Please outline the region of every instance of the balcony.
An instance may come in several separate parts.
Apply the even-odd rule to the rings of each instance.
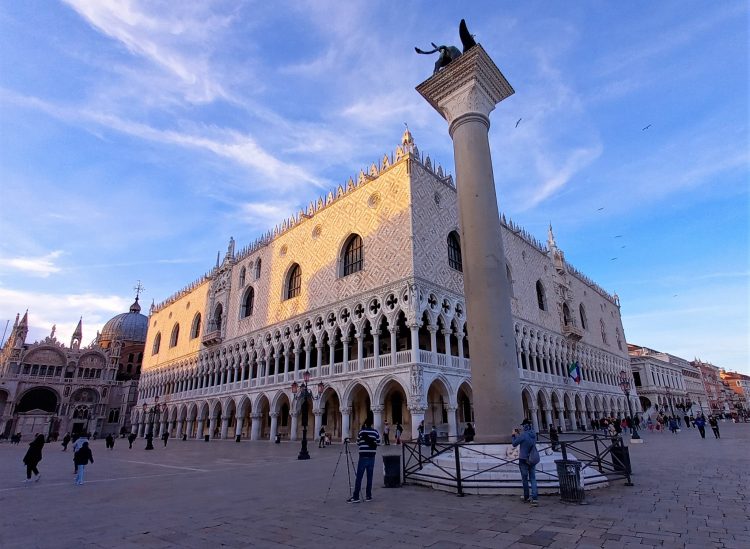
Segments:
[[[573,323],[569,322],[562,326],[562,332],[565,337],[579,341],[583,336],[583,330]]]
[[[221,343],[223,338],[220,330],[213,330],[203,335],[202,340],[203,345],[208,346],[215,345]]]

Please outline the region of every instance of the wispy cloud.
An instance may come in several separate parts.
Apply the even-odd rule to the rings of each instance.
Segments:
[[[42,256],[34,257],[0,257],[0,269],[4,268],[22,272],[30,275],[45,278],[61,271],[61,267],[55,261],[63,255],[63,250],[56,250]]]

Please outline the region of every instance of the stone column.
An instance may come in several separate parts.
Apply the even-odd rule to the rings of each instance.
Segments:
[[[216,425],[218,418],[217,416],[212,416],[210,419],[209,424],[208,435],[209,433],[210,438],[214,438],[214,433],[216,429]]]
[[[145,436],[145,422],[143,421],[138,424],[138,437],[141,438]]]
[[[311,350],[309,344],[305,344],[305,358],[306,356],[305,363],[305,368],[306,370],[311,368],[312,367],[310,363]]]
[[[457,407],[447,407],[448,426],[448,430],[449,442],[456,441],[459,434],[458,432],[457,415],[456,417]]]
[[[350,338],[342,338],[343,350],[343,355],[342,366],[343,372],[348,372],[349,352],[349,346]]]
[[[371,332],[373,336],[374,350],[373,348],[374,356],[374,367],[379,369],[380,365],[379,359],[380,353],[380,346],[379,342],[380,330],[375,330]]]
[[[131,428],[131,434],[138,434],[138,423],[132,423]]]
[[[412,430],[411,437],[413,439],[418,439],[418,428],[420,423],[424,421],[424,416],[425,408],[410,408],[411,416],[411,426]],[[427,431],[424,432],[427,434]]]
[[[235,433],[235,437],[241,435],[244,425],[244,417],[237,416],[236,419]]]
[[[251,441],[255,441],[260,439],[262,417],[262,413],[251,413]]]
[[[341,432],[342,439],[342,443],[344,438],[350,437],[350,420],[351,408],[347,407],[341,409],[342,421],[342,434]]]
[[[221,427],[220,436],[221,439],[226,439],[228,434],[229,427],[230,417],[223,417],[221,423],[222,423]]]
[[[415,324],[410,325],[411,337],[411,351],[412,363],[419,363],[419,346],[418,335],[419,325]]]
[[[382,440],[382,415],[384,408],[383,406],[372,406],[371,409],[373,413],[373,426],[381,435]]]
[[[539,432],[540,428],[539,427],[537,409],[536,407],[532,407],[528,410],[530,411],[533,427],[536,432]]]
[[[299,360],[301,352],[300,351],[297,347],[295,347],[294,352],[294,361],[293,370],[292,370],[295,374],[294,378],[297,378],[296,374],[299,370]]]
[[[314,418],[314,430],[312,435],[316,440],[320,430],[322,426],[322,410],[313,410]]]
[[[335,352],[335,342],[334,344],[335,337],[329,339],[329,374],[334,374]]]
[[[204,419],[202,418],[198,418],[198,421],[196,439],[201,439],[203,438],[204,430]]]
[[[391,331],[390,329],[391,353],[391,366],[397,366],[397,336],[398,330],[395,325]]]
[[[183,421],[184,420],[181,419],[177,420],[176,431],[176,435],[175,435],[178,439],[182,437],[183,427]]]
[[[509,442],[512,430],[523,413],[520,382],[516,361],[515,338],[511,308],[511,288],[506,272],[506,265],[488,135],[490,113],[499,102],[513,94],[514,90],[480,45],[476,45],[445,68],[417,87],[417,91],[447,120],[454,147],[455,164],[467,315],[471,340],[473,398],[478,441]]]
[[[450,329],[446,329],[441,331],[443,336],[444,336],[444,340],[446,360],[446,365],[451,367],[451,361],[446,358],[451,356],[450,339],[451,331]]]
[[[564,415],[564,410],[559,408],[558,413],[558,427],[564,431],[567,431],[567,428]]]
[[[295,412],[290,412],[290,433],[289,438],[292,442],[297,440],[297,422],[298,414]]]
[[[270,441],[274,441],[278,432],[278,424],[279,412],[273,412],[269,414],[271,418],[270,435]]]
[[[356,336],[358,341],[357,350],[357,370],[361,372],[364,368],[364,366],[363,359],[364,361],[363,349],[364,333],[360,333]]]
[[[187,433],[186,433],[188,437],[192,436],[194,421],[195,420],[189,419],[187,421]]]
[[[322,375],[322,350],[323,346],[322,343],[320,344],[316,344],[316,359],[317,375],[320,376]]]

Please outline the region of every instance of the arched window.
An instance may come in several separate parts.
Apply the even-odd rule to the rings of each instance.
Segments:
[[[194,339],[200,336],[201,324],[201,313],[196,313],[193,320],[191,328],[190,339]]]
[[[570,325],[571,323],[570,309],[566,303],[564,303],[563,306],[563,315],[564,325]]]
[[[460,243],[460,237],[456,231],[451,231],[447,237],[448,253],[448,258],[449,266],[454,269],[462,272],[462,257]]]
[[[547,310],[546,305],[546,296],[544,287],[540,279],[536,283],[536,289],[538,304],[539,309],[545,311]]]
[[[253,287],[248,287],[245,293],[241,304],[240,313],[240,318],[245,318],[251,316],[253,312],[254,300],[254,291]]]
[[[179,336],[179,325],[180,324],[176,323],[175,324],[172,331],[170,339],[170,348],[175,347],[177,344]]]
[[[343,257],[343,276],[347,276],[354,273],[362,270],[363,266],[363,245],[361,237],[355,233],[348,239],[344,248]]]
[[[152,350],[152,355],[159,353],[161,340],[161,334],[160,332],[156,334],[153,345]]]
[[[261,274],[261,260],[262,259],[258,258],[255,265],[255,278],[256,280],[260,278]]]
[[[289,271],[287,277],[287,281],[285,289],[285,299],[290,299],[299,296],[301,291],[301,269],[298,264],[294,264]]]
[[[220,302],[215,308],[214,316],[211,322],[210,331],[221,330],[223,319],[223,308]]]
[[[246,270],[243,266],[240,271],[239,280],[239,286],[242,287],[245,285],[246,274]]]
[[[582,303],[579,306],[579,313],[581,324],[581,328],[585,330],[587,329],[587,319],[584,306]]]

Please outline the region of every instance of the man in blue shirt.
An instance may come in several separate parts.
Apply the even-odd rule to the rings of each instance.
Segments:
[[[380,442],[380,437],[378,431],[372,427],[372,420],[368,417],[358,435],[357,442],[359,450],[359,455],[354,492],[352,496],[346,501],[349,503],[360,503],[360,492],[362,480],[365,472],[367,472],[366,497],[364,501],[372,501],[372,483],[377,446]]]
[[[533,507],[538,505],[538,499],[537,485],[535,473],[535,465],[529,464],[529,456],[532,450],[535,446],[537,436],[529,419],[524,419],[522,423],[523,432],[519,429],[514,429],[512,436],[512,447],[520,446],[519,451],[519,468],[522,476],[523,494],[522,500],[527,503],[530,502]],[[529,499],[529,480],[531,484],[531,499]]]

